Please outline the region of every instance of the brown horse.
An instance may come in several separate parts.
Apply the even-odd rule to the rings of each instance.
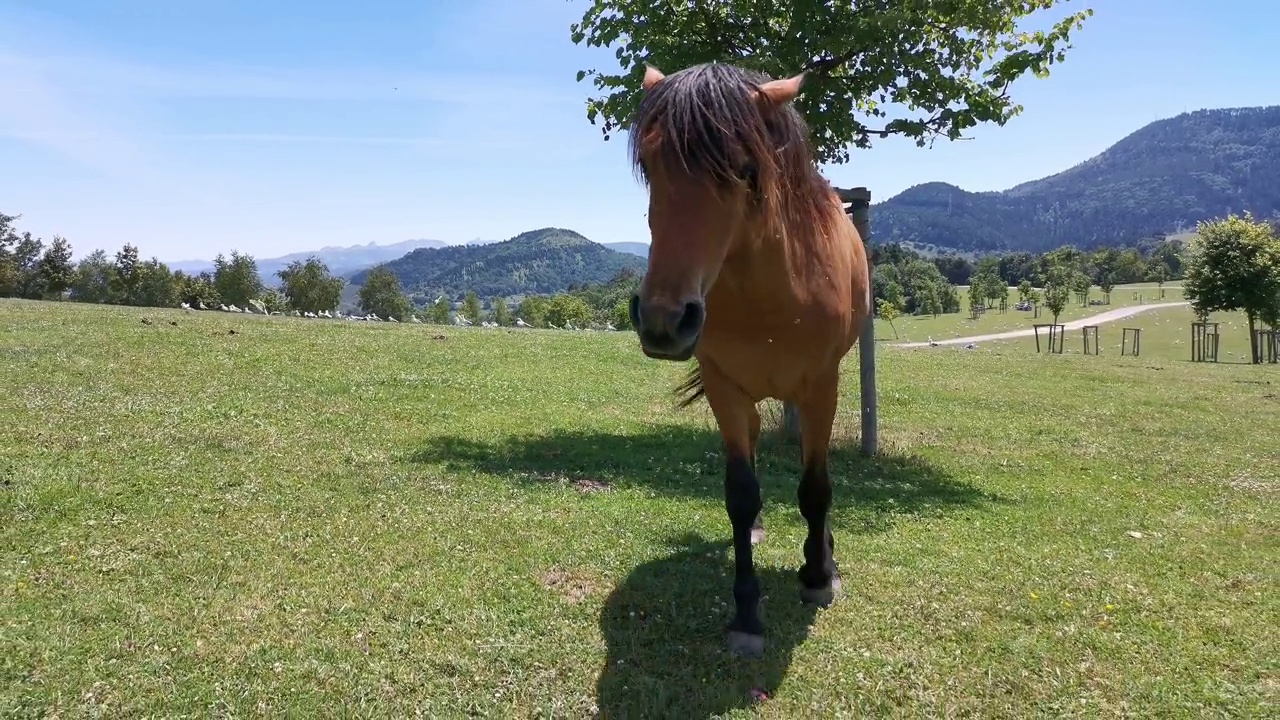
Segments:
[[[752,542],[762,537],[760,487],[755,474],[755,451],[761,427],[756,403],[770,397],[794,404],[800,412],[803,471],[798,490],[798,506],[809,527],[799,577],[803,600],[825,606],[833,601],[840,584],[828,518],[832,495],[827,456],[837,402],[840,362],[855,343],[871,309],[866,248],[835,193],[817,169],[807,127],[791,103],[801,90],[804,74],[779,80],[722,63],[695,65],[668,76],[647,66],[642,99],[631,125],[629,147],[632,162],[649,189],[650,248],[647,272],[629,310],[644,354],[654,359],[697,362],[679,392],[685,407],[704,395],[717,421],[726,451],[725,501],[733,532],[735,615],[727,630],[730,651],[757,657],[764,649],[764,628],[759,615],[760,588],[752,557]]]

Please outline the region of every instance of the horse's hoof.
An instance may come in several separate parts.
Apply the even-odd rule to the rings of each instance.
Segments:
[[[760,658],[764,652],[765,640],[763,635],[756,635],[739,631],[729,631],[727,645],[730,653],[741,657],[752,658]]]
[[[752,527],[750,535],[750,541],[752,545],[760,544],[765,538],[765,530],[761,527]]]
[[[803,602],[816,605],[823,608],[829,607],[835,600],[838,592],[841,586],[840,580],[838,576],[833,576],[831,583],[827,587],[819,588],[810,588],[802,585],[801,590],[801,595]]]

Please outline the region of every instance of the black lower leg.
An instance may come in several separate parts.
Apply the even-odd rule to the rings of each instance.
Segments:
[[[828,515],[832,499],[832,491],[826,464],[822,462],[806,467],[798,489],[799,510],[809,526],[804,546],[805,562],[798,575],[804,587],[812,590],[829,589],[836,574],[836,566],[834,560],[834,539],[828,525]]]
[[[755,635],[763,635],[763,625],[759,617],[759,603],[761,592],[752,557],[751,529],[761,510],[760,487],[748,459],[741,457],[730,457],[726,465],[725,496],[726,507],[732,527],[735,567],[733,590],[735,602],[735,615],[729,630]]]

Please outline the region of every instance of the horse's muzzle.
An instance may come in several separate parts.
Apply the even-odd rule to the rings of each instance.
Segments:
[[[675,361],[684,361],[691,358],[696,348],[705,319],[705,305],[701,298],[681,303],[643,301],[639,294],[634,294],[630,300],[629,311],[631,321],[638,335],[643,352],[650,358]]]

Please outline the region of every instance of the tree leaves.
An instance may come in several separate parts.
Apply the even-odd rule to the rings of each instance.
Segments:
[[[923,146],[937,137],[960,139],[965,131],[985,121],[1002,125],[1022,110],[1007,93],[1010,82],[1028,72],[1041,77],[1065,57],[1071,31],[1080,27],[1093,10],[1076,12],[1035,33],[1018,31],[1018,21],[1065,0],[993,0],[962,2],[903,2],[899,0],[866,0],[856,3],[832,3],[819,0],[696,0],[661,2],[654,0],[593,0],[578,23],[570,25],[570,40],[591,47],[614,47],[620,73],[580,70],[578,82],[589,77],[600,94],[588,99],[586,113],[592,125],[600,121],[604,137],[627,126],[640,97],[640,82],[646,61],[669,72],[706,61],[728,62],[783,78],[804,69],[812,71],[797,105],[809,122],[819,162],[843,163],[849,159],[848,146],[871,147],[871,136],[903,135]],[[874,120],[889,118],[887,103],[906,108],[907,114],[876,125]]]

